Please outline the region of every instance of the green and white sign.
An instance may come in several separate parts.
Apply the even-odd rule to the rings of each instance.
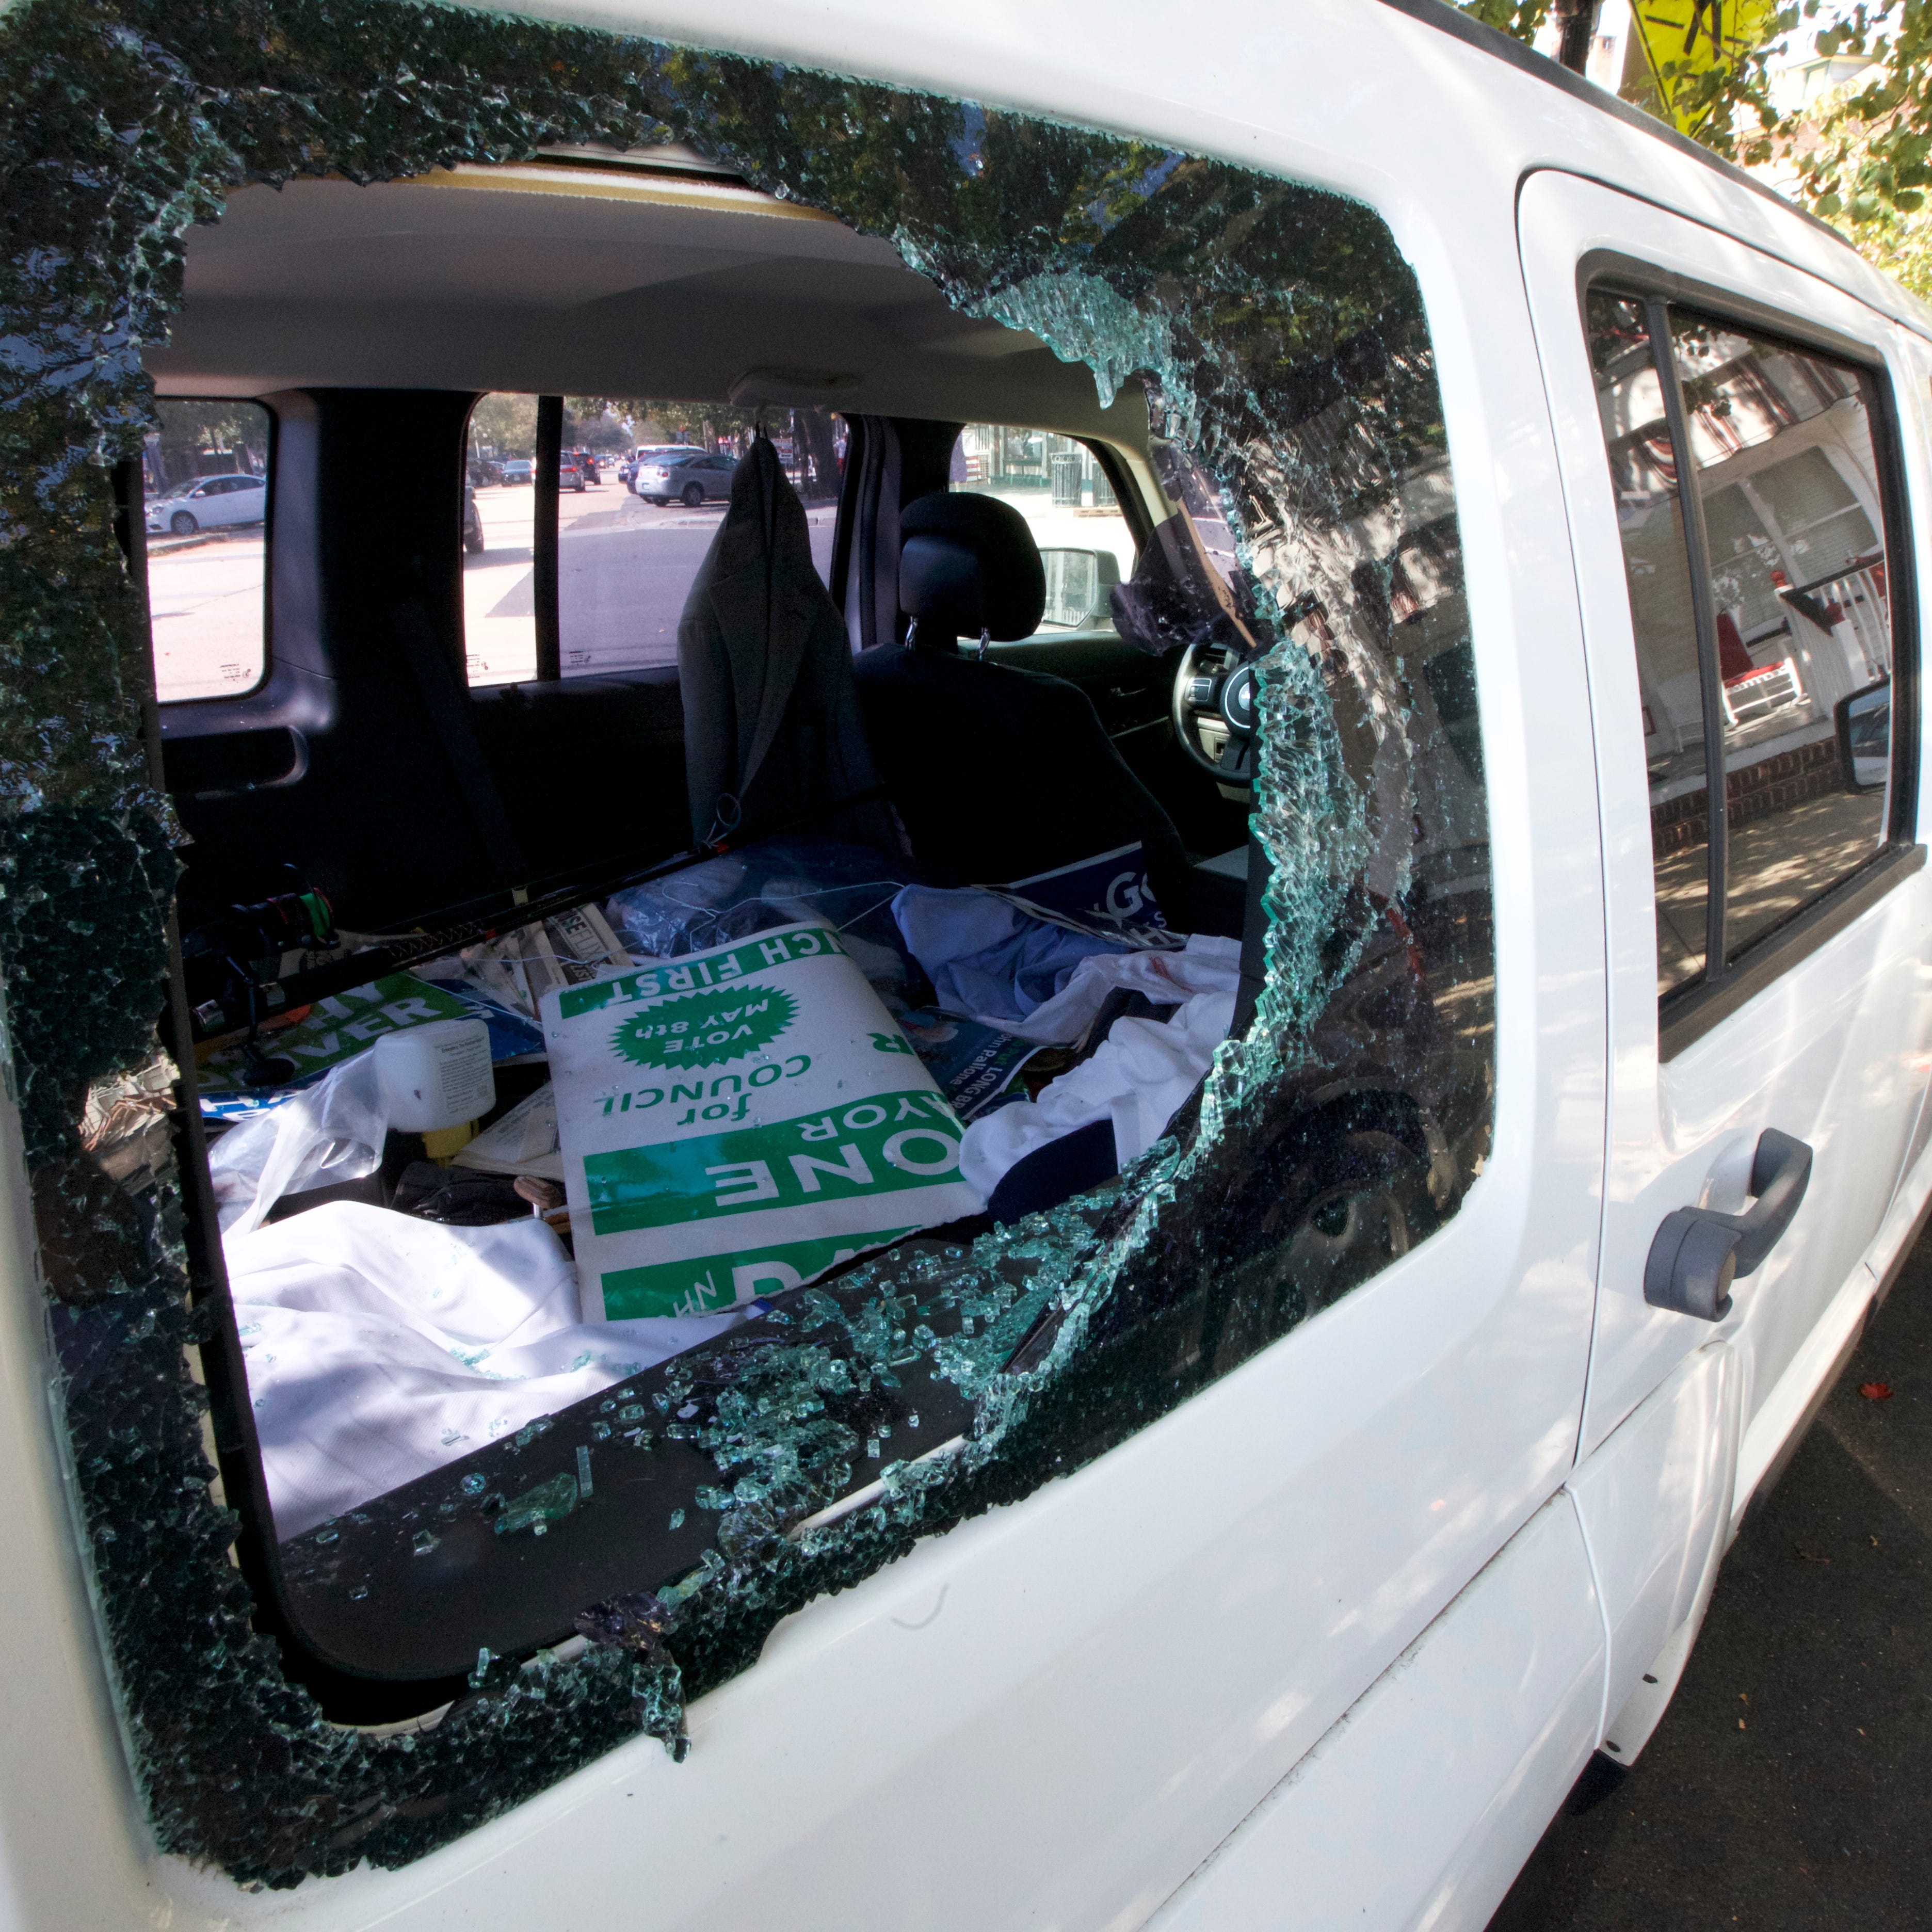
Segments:
[[[806,922],[663,964],[555,989],[542,1003],[585,1319],[706,1315],[802,1282],[857,1251],[980,1210],[980,1197],[958,1177],[960,1121],[833,932]]]
[[[370,1046],[381,1035],[446,1019],[476,1017],[477,1009],[442,988],[404,972],[316,1001],[307,1017],[297,1024],[261,1035],[263,1051],[290,1060],[296,1070],[292,1084],[308,1084]],[[208,1057],[200,1077],[202,1086],[212,1090],[239,1084],[244,1070],[244,1057],[238,1047],[230,1047]]]

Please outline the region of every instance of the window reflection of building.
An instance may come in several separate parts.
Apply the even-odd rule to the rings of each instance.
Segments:
[[[1643,305],[1620,298],[1592,297],[1590,339],[1627,567],[1652,806],[1660,994],[1702,977],[1710,875],[1722,887],[1725,952],[1731,958],[1815,899],[1869,857],[1882,836],[1882,795],[1850,789],[1840,765],[1834,713],[1841,700],[1888,677],[1892,654],[1876,452],[1864,379],[1856,369],[1686,314],[1672,317],[1672,340],[1708,552],[1715,714],[1707,734],[1696,636],[1696,598],[1684,537],[1677,464]],[[1708,762],[1721,746],[1726,840],[1721,863],[1710,873]]]
[[[1727,754],[1795,731],[1802,742],[1830,735],[1833,708],[1840,700],[1889,672],[1889,628],[1871,430],[1864,400],[1849,374],[1819,359],[1682,317],[1673,332],[1712,554],[1712,584],[1726,653],[1723,676]]]
[[[1874,437],[1863,386],[1856,370],[1691,316],[1677,316],[1672,328],[1709,547],[1718,638],[1729,843],[1725,945],[1732,956],[1862,862],[1882,836],[1882,798],[1845,794],[1834,718],[1839,702],[1890,674],[1890,623]]]
[[[1712,559],[1713,591],[1718,612],[1727,753],[1742,754],[1780,734],[1827,736],[1837,701],[1889,673],[1890,628],[1870,430],[1864,400],[1836,368],[1692,321],[1679,323],[1676,342]],[[1667,796],[1682,754],[1699,743],[1702,725],[1676,488],[1656,373],[1639,346],[1600,389],[1629,572],[1634,621],[1649,645],[1644,667],[1646,742],[1660,792]]]

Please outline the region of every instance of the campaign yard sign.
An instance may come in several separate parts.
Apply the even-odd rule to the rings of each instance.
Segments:
[[[606,1320],[715,1313],[805,1281],[852,1253],[980,1210],[980,1197],[959,1176],[959,1120],[832,931],[807,920],[665,963],[551,990],[542,1003],[584,1319]]]
[[[1141,946],[1171,946],[1178,943],[1168,927],[1148,877],[1144,847],[1138,842],[1009,884],[985,887],[1050,923]]]

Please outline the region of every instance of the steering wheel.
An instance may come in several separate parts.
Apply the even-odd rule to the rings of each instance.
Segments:
[[[1253,784],[1256,766],[1256,688],[1253,665],[1223,644],[1201,640],[1187,646],[1176,674],[1172,693],[1172,721],[1176,737],[1187,756],[1224,786],[1246,788]]]

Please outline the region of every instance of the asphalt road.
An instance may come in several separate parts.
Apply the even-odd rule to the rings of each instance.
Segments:
[[[1932,1237],[1921,1240],[1838,1387],[1767,1503],[1748,1522],[1725,1560],[1706,1622],[1678,1692],[1649,1746],[1628,1774],[1587,1773],[1491,1923],[1490,1932],[1684,1932],[1739,1925],[1757,1932],[1883,1932],[1932,1926]]]
[[[647,505],[612,479],[562,495],[560,503],[558,559],[559,642],[565,675],[590,675],[675,663],[677,626],[692,584],[724,513],[722,500],[696,506]],[[535,675],[534,584],[531,560],[532,494],[526,487],[485,486],[476,491],[486,548],[464,558],[466,644],[472,683],[500,682]],[[829,570],[836,506],[829,503],[807,506],[814,557],[822,576]]]

